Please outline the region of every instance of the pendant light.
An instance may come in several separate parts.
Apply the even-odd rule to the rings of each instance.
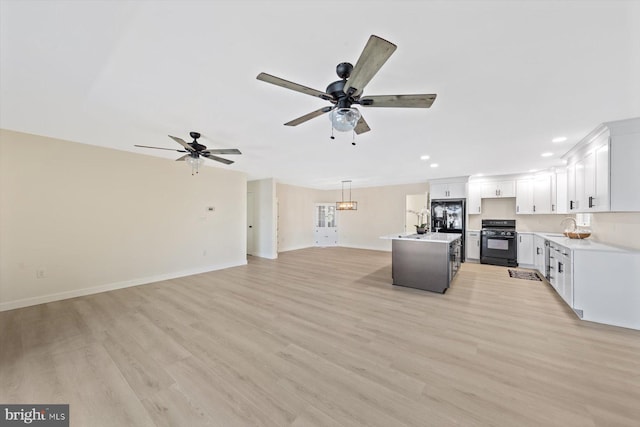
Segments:
[[[357,210],[357,202],[352,200],[351,195],[351,180],[344,180],[346,181],[342,181],[342,201],[336,202],[336,210]],[[345,183],[349,183],[349,200],[347,201],[344,200],[344,185]]]

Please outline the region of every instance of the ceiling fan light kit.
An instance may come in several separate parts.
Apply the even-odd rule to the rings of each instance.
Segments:
[[[394,52],[397,46],[375,35],[371,35],[360,56],[355,66],[347,62],[339,63],[336,68],[336,73],[340,79],[328,85],[325,92],[311,88],[265,73],[260,73],[256,79],[272,84],[319,98],[331,102],[333,106],[324,107],[286,123],[287,126],[296,126],[318,116],[330,112],[330,119],[333,129],[342,132],[353,131],[357,135],[371,130],[361,113],[351,105],[357,104],[368,107],[430,108],[436,98],[437,94],[361,96],[365,87]]]
[[[358,109],[352,107],[350,108],[335,108],[330,112],[329,117],[333,127],[337,131],[342,132],[346,132],[353,131],[361,117],[361,114]]]
[[[184,161],[192,168],[192,175],[199,174],[199,168],[204,162],[203,158],[210,159],[228,165],[235,162],[218,156],[215,154],[234,155],[238,155],[243,154],[237,149],[207,149],[207,147],[197,142],[201,135],[200,133],[193,131],[189,135],[193,138],[193,142],[189,143],[178,137],[167,135],[185,149],[173,149],[141,145],[133,145],[136,147],[158,149],[174,151],[186,154],[175,161]]]

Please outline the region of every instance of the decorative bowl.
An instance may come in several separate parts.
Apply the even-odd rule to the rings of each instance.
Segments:
[[[571,239],[585,239],[587,238],[592,234],[589,232],[571,231],[573,232],[566,232],[563,234]]]

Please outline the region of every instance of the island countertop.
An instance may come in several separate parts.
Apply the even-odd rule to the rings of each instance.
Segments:
[[[449,233],[435,233],[431,232],[423,234],[400,233],[392,234],[380,237],[381,239],[392,240],[409,240],[422,242],[443,243],[450,243],[463,236],[461,234]]]

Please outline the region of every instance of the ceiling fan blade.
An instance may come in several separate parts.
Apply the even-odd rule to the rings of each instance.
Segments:
[[[257,77],[258,81],[259,80],[299,92],[326,100],[335,100],[332,96],[324,92],[311,88],[292,82],[288,81],[272,75],[265,73],[260,73]]]
[[[296,126],[309,120],[316,117],[331,111],[334,107],[327,106],[302,116],[298,118],[285,123],[286,126]]]
[[[367,132],[371,130],[369,126],[362,115],[361,116],[354,129],[354,132],[359,135],[360,134]]]
[[[366,96],[359,100],[360,105],[367,107],[391,107],[414,108],[430,108],[437,96],[436,94],[418,94],[416,95],[390,95],[370,96]]]
[[[176,159],[176,161],[184,161],[192,155],[190,154],[186,154],[188,155],[181,156],[180,158]]]
[[[168,136],[178,143],[184,147],[190,152],[194,152],[196,150],[192,147],[186,142],[183,139],[169,135]]]
[[[237,149],[209,149],[201,151],[201,154],[207,153],[210,154],[215,154],[236,155],[243,154]]]
[[[356,64],[353,69],[349,78],[343,89],[349,96],[358,96],[373,77],[392,54],[396,50],[397,46],[373,34],[369,39]]]
[[[157,149],[167,150],[171,151],[182,152],[186,152],[188,151],[182,150],[174,149],[159,147],[150,146],[142,145],[133,145],[136,147],[148,148]]]
[[[210,154],[206,152],[201,152],[202,156],[209,159],[223,163],[227,165],[234,163],[235,162],[227,159],[226,159]]]

